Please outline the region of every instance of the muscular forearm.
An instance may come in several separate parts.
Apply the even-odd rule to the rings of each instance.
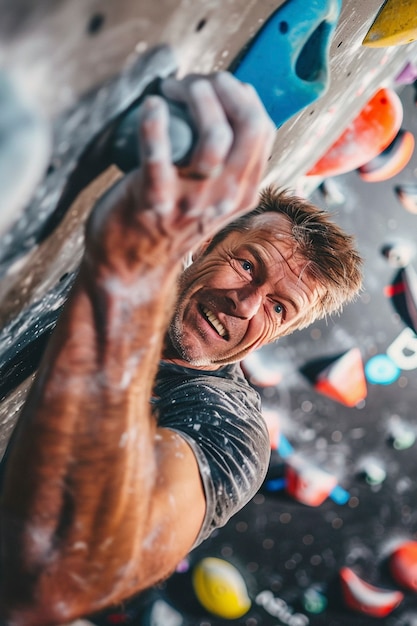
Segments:
[[[13,594],[20,594],[27,602],[32,591],[40,598],[44,592],[47,606],[53,608],[54,587],[58,598],[62,589],[73,589],[71,605],[73,611],[81,585],[88,610],[110,598],[89,598],[84,589],[94,589],[97,575],[104,595],[117,594],[117,582],[126,576],[126,567],[134,558],[146,530],[148,503],[155,478],[154,438],[155,428],[149,402],[170,303],[174,295],[177,269],[161,266],[152,270],[144,266],[136,281],[126,283],[109,273],[103,281],[91,281],[91,266],[85,262],[53,336],[23,412],[7,465],[2,504],[4,542],[3,567],[7,574],[2,591],[9,605],[13,607]],[[21,581],[32,571],[38,572],[33,590]],[[117,545],[117,551],[108,558],[112,544]],[[20,558],[16,560],[16,546],[22,546]]]

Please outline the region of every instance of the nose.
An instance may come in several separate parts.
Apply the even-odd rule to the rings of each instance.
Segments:
[[[248,285],[247,286],[237,289],[229,291],[226,296],[230,304],[230,312],[231,314],[244,319],[250,319],[254,317],[258,311],[262,303],[263,296],[259,288]]]

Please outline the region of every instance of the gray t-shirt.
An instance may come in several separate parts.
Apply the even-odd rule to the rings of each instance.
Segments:
[[[154,390],[153,403],[157,410],[158,426],[178,431],[192,448],[197,459],[206,497],[206,513],[203,525],[194,547],[208,537],[213,530],[223,525],[255,495],[264,480],[268,467],[270,452],[268,431],[262,415],[259,395],[246,381],[239,364],[228,365],[214,372],[196,370],[161,362]]]

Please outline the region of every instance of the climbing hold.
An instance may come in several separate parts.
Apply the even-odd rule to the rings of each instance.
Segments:
[[[322,469],[315,466],[299,456],[294,454],[286,460],[285,468],[286,490],[297,501],[310,506],[320,506],[332,491],[337,484],[337,480],[335,476]]]
[[[388,430],[389,438],[393,448],[397,450],[404,450],[410,448],[416,442],[416,434],[413,428],[409,424],[405,423],[396,416],[393,416]]]
[[[286,458],[293,454],[295,452],[293,447],[285,436],[281,433],[280,433],[278,442],[277,447],[277,451],[280,455],[282,458]]]
[[[180,561],[176,567],[175,571],[178,573],[185,573],[189,571],[190,567],[190,565],[188,557],[186,557]]]
[[[416,254],[416,244],[412,241],[408,240],[398,239],[384,245],[381,250],[382,254],[385,256],[391,266],[395,268],[402,268],[408,265]]]
[[[417,334],[417,274],[411,263],[404,268],[400,270],[402,277],[402,281],[404,288],[404,302],[407,314],[408,324],[413,331]]]
[[[175,609],[161,598],[156,600],[152,606],[147,622],[151,626],[182,626],[184,622],[182,615]]]
[[[350,496],[349,492],[339,485],[336,485],[331,491],[329,495],[329,496],[336,504],[343,505],[349,502]]]
[[[404,597],[403,593],[399,591],[393,591],[376,587],[364,581],[348,567],[344,567],[339,570],[343,597],[347,607],[355,611],[374,617],[383,617],[389,614],[400,604]]]
[[[404,184],[398,185],[394,187],[394,191],[396,195],[402,204],[405,209],[411,213],[417,214],[417,183],[410,183],[408,184]]]
[[[310,587],[304,591],[302,598],[302,603],[305,610],[310,613],[315,614],[319,614],[323,612],[327,607],[328,602],[326,597],[321,590],[315,587]]]
[[[402,370],[412,370],[417,369],[417,334],[410,328],[408,327],[404,329],[387,348],[386,351],[388,355]]]
[[[307,175],[317,175],[325,177],[333,176],[348,172],[358,168],[380,154],[392,141],[400,129],[403,118],[403,108],[399,97],[393,89],[384,88],[377,91],[354,120],[350,124],[324,155],[320,158]]]
[[[271,449],[276,449],[280,438],[280,431],[279,414],[277,410],[266,409],[264,406],[262,409],[262,414],[266,424],[268,431],[270,441]]]
[[[342,4],[341,0],[318,0],[308,3],[303,0],[292,0],[284,3],[268,20],[245,51],[237,59],[232,70],[239,79],[254,86],[271,118],[278,127],[292,116],[324,94],[328,87],[329,81],[328,71],[330,42],[338,20]]]
[[[212,557],[208,557],[202,559],[195,567],[192,575],[192,579],[194,590],[199,601],[205,609],[213,614],[226,619],[236,619],[247,613],[251,606],[251,601],[249,597],[244,579],[238,570],[230,563],[221,559]]]
[[[417,9],[415,0],[390,0],[386,0],[377,15],[371,27],[367,33],[363,41],[363,46],[374,47],[387,47],[407,44],[412,42],[417,39]]]
[[[292,454],[294,450],[287,438],[283,435],[280,429],[280,414],[278,410],[274,410],[263,407],[262,410],[262,414],[266,423],[269,435],[271,448],[272,450],[276,450],[281,458],[284,458]]]
[[[116,126],[112,143],[111,160],[124,172],[128,172],[137,167],[140,161],[137,130],[138,126],[138,113],[139,107],[148,92],[159,93],[159,80],[153,83],[137,103],[121,116]],[[187,162],[196,140],[196,132],[192,120],[185,107],[165,98],[168,107],[169,117],[169,124],[168,129],[171,148],[171,157],[174,164],[181,165]]]
[[[266,479],[263,486],[267,492],[278,492],[284,489],[295,499],[311,506],[318,506],[329,496],[337,505],[344,505],[350,500],[350,494],[340,485],[335,484],[336,479],[327,472],[301,459],[287,439],[281,432],[278,446],[271,453],[271,458]]]
[[[359,348],[352,348],[332,363],[319,373],[314,384],[314,388],[319,392],[347,406],[352,407],[356,405],[367,396],[367,390],[361,354]]]
[[[397,583],[406,588],[415,592],[417,592],[417,541],[406,541],[394,550],[390,556],[389,563],[390,572]]]
[[[413,134],[405,130],[401,129],[388,147],[370,161],[359,167],[358,171],[361,179],[367,182],[381,182],[396,176],[409,162],[414,152],[415,142]]]
[[[388,355],[382,354],[372,356],[366,364],[364,369],[366,378],[370,384],[390,385],[399,378],[401,371],[400,369]]]
[[[391,284],[384,289],[385,295],[391,299],[392,305],[403,321],[415,334],[417,331],[417,274],[411,263],[399,270]],[[403,367],[401,369],[409,369]]]
[[[386,472],[381,462],[375,459],[369,458],[362,460],[359,469],[359,473],[365,480],[369,485],[376,486],[381,484],[385,481],[386,477]]]
[[[403,68],[395,78],[395,83],[399,85],[408,84],[413,84],[417,79],[417,66],[412,63],[408,61]]]
[[[273,357],[268,357],[267,353],[261,349],[262,350],[255,351],[246,356],[241,363],[245,375],[252,384],[262,388],[274,386],[278,384],[282,378],[282,371],[279,365]]]
[[[265,481],[264,487],[267,492],[275,492],[282,491],[286,486],[286,480],[283,476],[282,478],[275,478]]]
[[[340,206],[346,202],[346,197],[339,185],[336,179],[330,178],[325,180],[319,185],[318,189],[321,193],[328,207],[335,206]]]

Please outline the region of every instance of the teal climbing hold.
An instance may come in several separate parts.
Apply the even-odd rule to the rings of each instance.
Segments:
[[[322,591],[312,586],[307,589],[303,592],[302,601],[305,610],[310,613],[317,614],[324,612],[327,607],[328,601],[326,597]]]
[[[401,372],[397,365],[394,362],[388,355],[378,354],[369,359],[364,368],[366,378],[371,384],[389,385],[396,381],[399,377]]]
[[[255,37],[247,50],[236,60],[233,72],[237,78],[254,86],[271,118],[278,127],[291,117],[323,95],[328,88],[329,78],[329,51],[331,40],[339,17],[342,0],[287,0],[268,20]]]

